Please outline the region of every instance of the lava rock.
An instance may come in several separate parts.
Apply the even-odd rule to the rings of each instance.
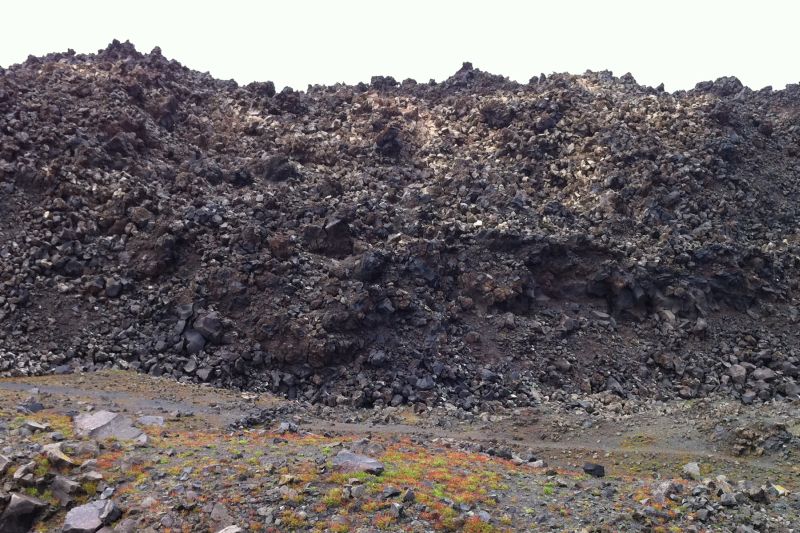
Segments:
[[[376,151],[381,155],[388,157],[398,157],[401,153],[403,148],[402,131],[398,125],[394,124],[390,124],[383,129],[375,138],[374,142]]]
[[[283,181],[300,176],[299,172],[293,163],[284,155],[279,154],[268,157],[264,164],[264,178],[268,181]]]
[[[211,312],[200,316],[194,321],[193,328],[198,332],[208,341],[218,343],[222,339],[223,331],[223,323],[218,313]]]
[[[74,502],[76,496],[81,490],[81,485],[77,482],[64,476],[56,475],[50,486],[50,489],[55,497],[59,501],[62,506],[66,507]]]
[[[583,471],[591,476],[596,477],[605,477],[605,469],[602,465],[594,463],[586,463],[583,467]]]
[[[358,262],[354,270],[354,277],[362,281],[371,282],[377,280],[382,275],[384,267],[386,263],[386,257],[381,252],[370,251],[363,254],[361,258]]]
[[[731,366],[728,370],[728,374],[734,382],[738,384],[742,384],[745,382],[747,375],[747,370],[742,366],[737,364]]]
[[[16,493],[12,493],[11,497],[5,509],[0,517],[0,530],[4,533],[27,533],[32,530],[33,525],[38,517],[47,506],[45,502],[33,497]]]
[[[191,355],[201,352],[205,348],[206,342],[206,337],[201,332],[191,329],[183,333],[186,343],[186,352]]]
[[[505,128],[510,125],[514,118],[516,112],[512,108],[500,101],[494,100],[484,104],[481,108],[481,114],[484,120],[489,127],[495,129]]]

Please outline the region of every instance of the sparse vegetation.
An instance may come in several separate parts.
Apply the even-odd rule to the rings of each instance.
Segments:
[[[146,501],[147,511],[137,516],[145,519],[172,513],[177,521],[195,521],[195,526],[208,518],[199,510],[219,504],[238,514],[250,530],[268,532],[290,531],[341,532],[367,527],[382,531],[402,531],[413,519],[438,532],[508,533],[521,530],[535,530],[542,519],[578,525],[593,508],[575,495],[591,495],[591,502],[607,502],[619,511],[648,507],[650,529],[667,533],[698,519],[691,506],[667,499],[663,504],[653,496],[657,481],[640,482],[641,477],[664,469],[663,458],[644,456],[625,471],[637,477],[594,478],[581,471],[550,467],[540,468],[463,449],[453,443],[425,444],[409,437],[372,438],[376,458],[385,465],[382,475],[336,471],[332,457],[347,439],[300,432],[286,435],[260,430],[247,430],[230,433],[207,428],[203,432],[172,427],[153,434],[146,449],[124,441],[107,441],[91,457],[104,478],[100,481],[82,480],[76,504],[91,502],[106,485],[115,487],[114,498],[122,502]],[[70,468],[57,468],[43,455],[38,455],[30,474],[43,479],[56,472],[69,475]],[[269,512],[278,525],[264,526],[253,502],[273,500]],[[59,506],[51,491],[28,485],[21,492]],[[638,433],[623,441],[625,453],[633,453],[631,444],[646,442]],[[182,486],[200,492],[184,507]],[[609,497],[604,491],[608,483],[619,487],[620,497]],[[701,471],[719,471],[719,464],[703,460]],[[411,490],[410,503],[399,497]],[[163,530],[183,531],[184,525]],[[10,466],[8,476],[22,465]],[[47,436],[36,434],[39,443]]]

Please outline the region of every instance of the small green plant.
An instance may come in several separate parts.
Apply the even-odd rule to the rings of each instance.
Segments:
[[[348,533],[352,530],[349,525],[345,523],[336,523],[329,525],[329,529],[331,533]]]
[[[446,466],[447,466],[447,459],[444,457],[437,457],[431,462],[431,466],[432,466],[436,468],[442,468]]]
[[[301,515],[296,512],[291,510],[288,510],[283,512],[281,516],[282,523],[289,528],[298,529],[307,525],[307,520]]]
[[[323,498],[322,501],[328,508],[341,506],[343,502],[343,490],[340,488],[334,488],[329,490]]]
[[[34,471],[34,475],[37,477],[41,477],[45,476],[49,472],[51,468],[51,464],[47,458],[41,458],[37,463],[37,465]]]
[[[85,481],[81,486],[83,490],[87,495],[91,496],[97,493],[97,487],[98,486],[96,481]]]
[[[384,513],[378,513],[373,519],[373,523],[378,529],[383,530],[389,530],[392,526],[395,520],[391,515]]]
[[[464,525],[463,530],[466,533],[492,533],[496,531],[496,528],[492,525],[488,523],[482,521],[477,517],[472,517],[468,519]]]

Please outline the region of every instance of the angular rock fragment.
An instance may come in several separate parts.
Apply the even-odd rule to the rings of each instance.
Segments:
[[[16,493],[12,493],[11,497],[5,509],[0,517],[0,530],[4,533],[28,533],[31,529],[37,518],[40,514],[47,506],[45,502],[33,497]]]
[[[218,313],[211,312],[200,316],[194,321],[193,325],[194,329],[202,335],[207,341],[214,342],[218,342],[221,340],[223,332],[223,326],[222,321]]]
[[[62,533],[94,533],[101,529],[104,525],[109,525],[120,517],[121,511],[112,500],[103,500],[101,501],[94,501],[71,509],[66,515],[62,529]]]
[[[292,178],[297,177],[299,174],[295,166],[286,156],[280,155],[275,155],[268,158],[264,163],[264,178],[269,181],[283,181]]]
[[[203,350],[207,341],[201,332],[191,329],[184,332],[186,351],[189,354],[195,354]]]
[[[605,477],[605,469],[602,465],[594,463],[586,463],[583,467],[583,471],[591,476],[596,477]]]
[[[47,444],[43,446],[42,450],[45,455],[51,464],[61,467],[68,467],[77,466],[77,462],[62,451],[62,442],[55,442],[57,443]]]
[[[146,426],[155,426],[160,427],[164,426],[164,417],[160,416],[150,415],[145,415],[138,418],[137,421],[138,424]]]
[[[746,381],[747,371],[743,366],[736,364],[738,365],[733,365],[728,369],[728,373],[731,378],[735,383],[742,384]]]
[[[390,124],[379,133],[375,138],[375,147],[377,152],[383,156],[394,157],[399,156],[403,148],[401,129],[397,124]]]
[[[347,450],[341,450],[333,459],[333,466],[340,471],[351,472],[364,472],[372,474],[379,475],[383,472],[384,468],[383,464],[375,459],[367,456],[353,453]]]
[[[78,435],[101,439],[113,438],[123,440],[134,440],[142,434],[141,430],[134,427],[131,420],[125,416],[117,413],[102,410],[92,413],[80,414],[74,420],[75,430]]]
[[[81,491],[81,487],[79,483],[73,480],[63,476],[57,475],[53,480],[50,486],[50,489],[55,497],[59,500],[60,504],[65,507],[75,501],[75,496]]]
[[[698,480],[701,476],[701,472],[699,464],[696,462],[691,462],[686,464],[682,467],[682,471],[684,475],[689,479]]]

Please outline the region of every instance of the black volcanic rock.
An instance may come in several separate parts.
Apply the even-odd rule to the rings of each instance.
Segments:
[[[444,83],[400,83],[385,75],[356,86],[312,86],[305,92],[285,89],[277,94],[271,82],[242,86],[191,70],[155,51],[142,55],[129,43],[115,42],[97,55],[54,54],[0,71],[0,374],[25,376],[67,367],[80,371],[116,366],[218,385],[277,392],[295,398],[366,405],[431,404],[446,396],[463,408],[480,409],[479,403],[534,404],[541,387],[557,398],[568,392],[695,398],[720,391],[751,402],[797,396],[800,353],[796,345],[800,196],[800,88],[753,91],[729,77],[671,94],[607,72],[540,76],[523,85],[466,64]],[[188,309],[175,324],[175,308]]]

